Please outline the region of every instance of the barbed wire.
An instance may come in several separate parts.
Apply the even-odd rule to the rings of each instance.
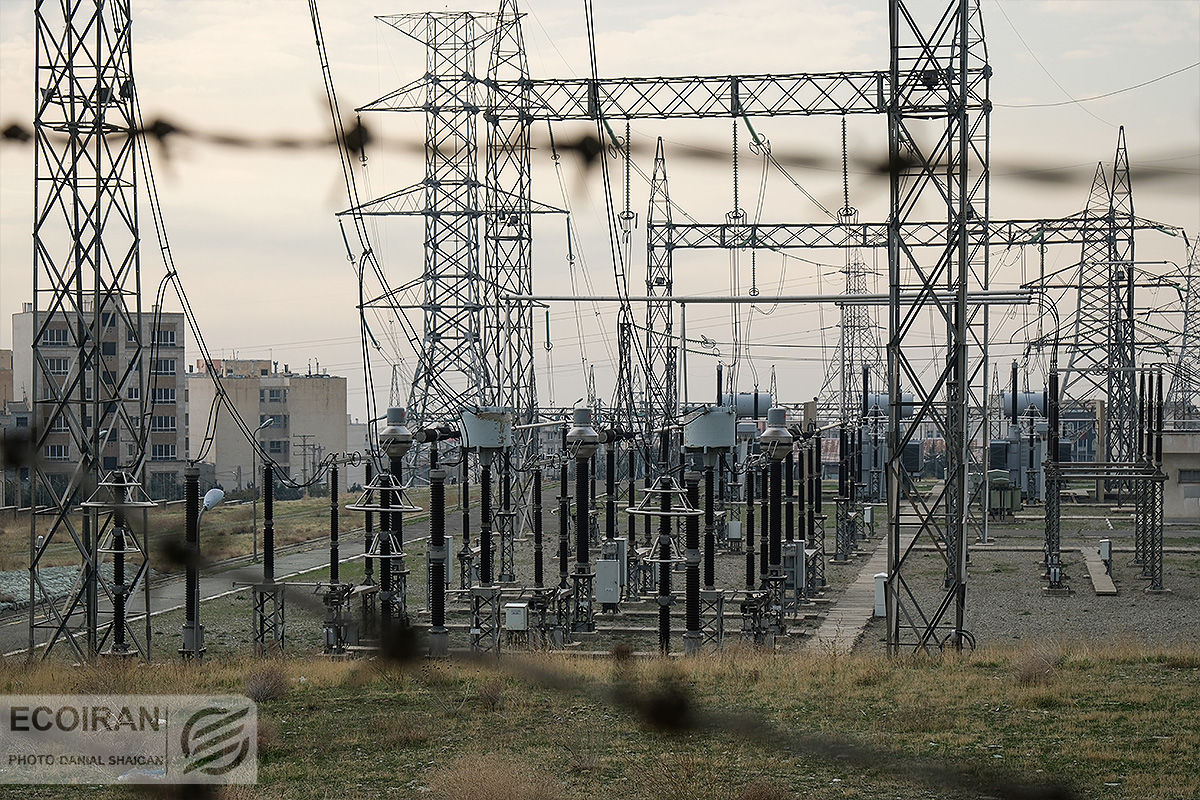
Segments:
[[[265,134],[202,129],[161,116],[144,125],[106,131],[106,138],[140,137],[161,147],[164,158],[174,158],[170,147],[174,141],[188,140],[209,146],[247,150],[304,151],[339,147],[334,136]],[[1042,185],[1082,183],[1091,177],[1096,162],[1058,164],[1032,159],[993,160],[990,167],[993,177],[1025,181]],[[1130,165],[1132,178],[1141,183],[1177,184],[1180,192],[1192,193],[1200,170],[1200,165],[1165,166],[1166,162],[1200,160],[1200,152],[1181,152],[1140,160]],[[370,147],[403,152],[424,156],[429,151],[425,139],[378,136],[370,125],[357,116],[346,124],[346,149],[356,157]],[[840,174],[842,167],[841,151],[829,154],[772,148],[772,159],[780,165]],[[576,154],[585,172],[598,165],[607,148],[592,131],[566,136],[556,135],[553,142],[559,151]],[[885,179],[895,167],[899,172],[916,165],[902,158],[890,163],[886,155],[849,156],[849,161],[856,166],[852,173]],[[672,140],[672,156],[695,160],[728,163],[729,151],[708,144]],[[14,120],[0,129],[0,144],[11,146],[31,146],[35,137],[34,127]],[[549,147],[550,141],[532,127],[530,140],[532,148]],[[653,156],[653,148],[648,144],[629,142],[630,153]],[[74,137],[51,129],[43,135],[66,143]]]

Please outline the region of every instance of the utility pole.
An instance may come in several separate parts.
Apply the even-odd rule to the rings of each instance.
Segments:
[[[306,483],[308,479],[308,456],[310,444],[308,440],[314,437],[310,434],[293,434],[293,439],[301,439],[300,447],[302,460],[302,483]]]

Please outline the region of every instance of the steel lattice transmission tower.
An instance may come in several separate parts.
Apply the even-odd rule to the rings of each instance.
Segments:
[[[1200,417],[1200,336],[1195,329],[1200,323],[1200,237],[1192,243],[1183,277],[1182,296],[1183,319],[1178,354],[1168,396],[1168,406],[1177,421],[1195,420]]]
[[[520,424],[533,422],[537,411],[534,364],[532,305],[499,302],[504,294],[531,295],[533,287],[531,255],[532,219],[530,148],[531,105],[527,59],[516,0],[501,0],[489,58],[487,101],[484,116],[487,124],[485,234],[485,282],[484,341],[489,360],[494,366],[486,393],[491,403],[513,408]],[[498,92],[499,81],[507,81],[516,87],[514,92]]]
[[[128,595],[144,580],[147,562],[143,542],[130,530],[123,550],[141,562],[117,587],[101,570],[112,514],[78,509],[107,473],[123,463],[140,475],[146,443],[145,347],[141,300],[137,189],[137,107],[132,67],[130,10],[127,0],[78,0],[74,2],[38,2],[35,7],[36,45],[32,377],[36,453],[44,456],[50,443],[75,466],[68,478],[39,459],[32,468],[32,503],[46,507],[30,518],[29,645],[32,653],[39,630],[49,631],[43,656],[65,641],[81,659],[102,652],[113,629],[101,623],[100,599],[122,591]],[[61,545],[78,548],[81,569],[70,592],[50,592],[41,578],[47,552]],[[76,358],[64,370],[61,357],[52,363],[45,350],[51,326],[65,326]],[[149,645],[125,631],[143,655]]]
[[[475,76],[475,49],[492,35],[492,15],[469,12],[431,12],[378,17],[381,21],[425,45],[427,74],[358,110],[422,111],[425,115],[425,176],[423,182],[366,203],[358,210],[367,215],[418,215],[424,218],[424,256],[419,307],[423,314],[423,339],[409,400],[410,415],[417,426],[458,418],[462,407],[485,402],[487,387],[496,385],[488,372],[483,333],[483,309],[487,293],[480,268],[480,215],[477,132],[479,79]],[[371,302],[375,305],[407,308],[396,295],[386,295]]]
[[[840,308],[840,331],[834,358],[829,364],[819,396],[820,407],[828,411],[836,409],[835,418],[843,424],[853,424],[862,414],[862,396],[861,379],[863,367],[867,367],[877,383],[885,375],[882,346],[877,325],[869,308],[865,305],[843,304]],[[845,119],[842,126],[844,203],[838,214],[838,220],[845,228],[844,269],[846,294],[866,294],[872,290],[867,281],[871,273],[854,238],[854,231],[859,223],[859,211],[850,205],[846,147]]]
[[[673,295],[673,247],[672,214],[662,137],[658,137],[651,180],[647,219],[647,263],[646,292],[648,297],[662,297],[665,301],[648,301],[646,312],[646,396],[645,440],[650,446],[650,452],[656,452],[654,444],[658,439],[656,431],[665,430],[675,423],[678,401],[677,346],[673,339],[673,305],[669,298]]]
[[[967,291],[987,287],[988,194],[989,80],[991,75],[977,0],[954,0],[929,24],[919,22],[909,3],[894,0],[889,4],[890,60],[888,116],[890,179],[890,213],[888,223],[889,308],[888,373],[890,404],[888,470],[888,576],[886,598],[888,651],[964,645],[965,633],[967,531],[973,526],[968,494],[968,469],[975,458],[973,432],[982,427],[986,447],[986,307],[968,305]],[[928,498],[904,490],[902,451],[929,426],[935,427],[947,443],[945,490]],[[909,561],[915,543],[926,538],[946,560],[946,586],[933,590],[916,584]],[[939,204],[946,215],[945,235],[928,256],[906,227],[929,204]],[[945,351],[934,370],[921,370],[908,343],[928,322],[947,331]],[[903,416],[900,390],[902,385],[914,395],[912,417]],[[908,504],[919,523],[902,525],[901,502]],[[916,300],[902,299],[902,294],[916,292]]]
[[[1102,164],[1098,165],[1084,214],[1085,231],[1076,283],[1077,306],[1065,346],[1069,354],[1067,373],[1063,383],[1063,394],[1076,404],[1101,395],[1105,401],[1105,424],[1099,425],[1096,460],[1111,462],[1128,462],[1134,458],[1136,427],[1134,372],[1137,348],[1133,314],[1134,232],[1135,220],[1124,127],[1120,129],[1110,181]]]

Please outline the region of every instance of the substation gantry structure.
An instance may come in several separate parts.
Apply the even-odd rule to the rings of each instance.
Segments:
[[[363,214],[413,214],[425,217],[425,261],[419,305],[425,314],[420,366],[411,392],[416,417],[444,415],[467,402],[508,400],[522,422],[537,415],[533,377],[531,304],[501,304],[504,295],[526,295],[532,284],[529,220],[534,213],[558,211],[531,201],[529,126],[535,122],[706,119],[867,114],[887,117],[890,211],[886,222],[860,222],[848,211],[829,223],[749,223],[735,208],[722,223],[682,223],[672,219],[665,158],[660,144],[656,152],[647,225],[646,431],[659,431],[674,425],[679,402],[672,303],[675,251],[696,248],[787,250],[793,248],[886,249],[888,269],[887,357],[888,437],[888,650],[963,645],[968,533],[986,539],[986,480],[971,495],[968,472],[986,473],[981,460],[987,451],[988,303],[968,302],[967,293],[989,286],[989,245],[1082,244],[1097,228],[1089,215],[1052,219],[992,221],[989,214],[990,67],[978,0],[953,0],[940,6],[888,0],[889,63],[883,71],[674,77],[541,79],[528,76],[516,0],[502,0],[498,14],[433,13],[380,18],[426,45],[428,74],[366,105],[360,110],[423,112],[426,118],[426,178],[422,183],[360,206]],[[943,492],[929,497],[901,490],[903,448],[929,428],[947,442],[947,476]],[[920,540],[930,540],[946,561],[946,585],[930,589],[909,583],[908,558]],[[931,372],[913,360],[913,336],[930,325],[945,331],[946,343]],[[478,197],[476,117],[481,112],[488,127],[483,204]],[[458,395],[428,391],[432,374],[460,376]],[[490,40],[491,55],[486,79],[475,78],[474,51]],[[1128,215],[1122,230],[1164,228]],[[478,219],[486,224],[481,265]],[[376,299],[376,303],[398,305],[397,296]],[[901,389],[913,395],[911,406],[901,402]]]
[[[138,138],[129,134],[139,126],[131,52],[131,23],[128,2],[45,2],[35,4],[35,57],[32,375],[30,383],[35,435],[29,472],[31,506],[29,581],[28,653],[43,645],[42,658],[65,646],[82,662],[112,649],[149,656],[149,628],[142,637],[101,608],[122,607],[145,583],[149,566],[145,538],[126,523],[128,507],[83,503],[103,485],[121,483],[124,494],[144,497],[140,487],[148,440],[150,390],[146,377],[157,352],[142,305],[138,202]],[[78,551],[81,568],[68,592],[54,592],[43,579],[43,568],[61,546]],[[52,440],[61,459],[74,462],[73,473],[49,469],[44,457]],[[48,347],[60,354],[63,343],[75,350],[72,359],[50,358]],[[122,564],[119,576],[105,564],[119,553]],[[66,339],[53,338],[65,329]]]

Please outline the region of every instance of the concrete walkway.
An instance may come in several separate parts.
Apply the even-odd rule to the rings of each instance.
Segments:
[[[834,653],[849,653],[854,647],[874,613],[875,589],[875,574],[887,571],[887,541],[879,541],[874,552],[861,566],[857,578],[848,586],[821,623],[813,637],[806,642],[807,648]],[[827,567],[827,572],[835,576],[842,567]]]
[[[1108,596],[1118,594],[1117,590],[1111,576],[1107,571],[1105,565],[1096,549],[1088,547],[1080,550],[1083,557],[1096,595]]]
[[[875,612],[875,574],[887,572],[887,539],[880,539],[870,557],[862,564],[855,580],[849,584],[821,623],[813,637],[805,643],[808,648],[833,653],[848,653],[853,650]],[[908,548],[920,528],[919,524],[904,524],[902,530],[901,549]]]

